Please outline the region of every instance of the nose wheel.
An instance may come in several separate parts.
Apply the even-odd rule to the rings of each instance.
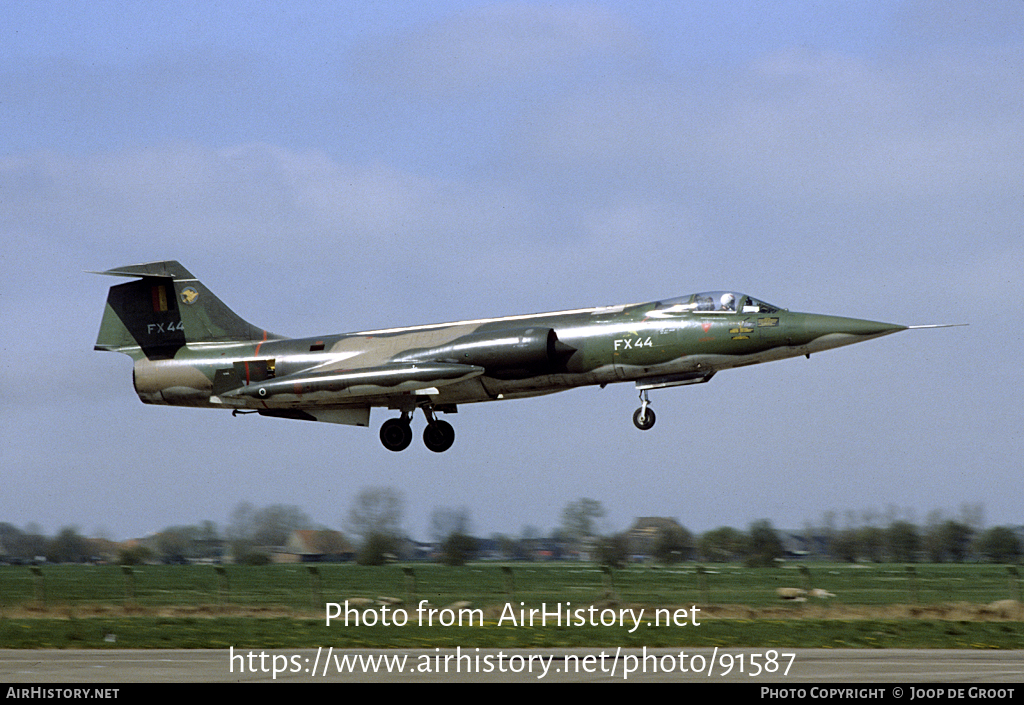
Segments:
[[[641,405],[633,414],[633,423],[639,429],[645,431],[651,429],[654,425],[656,420],[656,416],[653,409],[649,408],[649,400],[647,390],[645,390],[640,393]]]

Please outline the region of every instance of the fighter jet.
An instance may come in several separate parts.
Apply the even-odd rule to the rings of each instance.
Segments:
[[[708,382],[719,371],[793,357],[805,356],[917,327],[832,316],[793,312],[736,291],[710,291],[650,302],[290,339],[243,321],[176,260],[120,267],[95,273],[136,279],[110,288],[95,349],[128,354],[134,361],[133,385],[142,403],[228,409],[234,414],[256,413],[269,417],[369,426],[371,409],[378,406],[398,413],[381,424],[380,439],[387,450],[402,451],[411,444],[413,412],[421,410],[427,422],[422,439],[429,450],[442,453],[454,445],[455,429],[437,414],[453,414],[463,404],[538,396],[588,385],[633,382],[641,400],[632,418],[637,429],[651,430],[656,418],[647,393],[651,390]]]

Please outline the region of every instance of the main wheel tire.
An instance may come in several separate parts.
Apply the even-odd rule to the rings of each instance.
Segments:
[[[380,439],[383,445],[389,450],[397,452],[405,449],[412,443],[413,435],[410,423],[402,418],[386,420],[380,430]]]
[[[453,445],[455,438],[455,432],[451,424],[441,420],[436,420],[427,426],[423,434],[423,439],[424,443],[429,450],[439,453],[447,450]]]
[[[645,409],[642,407],[636,410],[633,415],[633,423],[638,429],[646,431],[650,429],[654,426],[656,419],[654,411],[649,407]]]

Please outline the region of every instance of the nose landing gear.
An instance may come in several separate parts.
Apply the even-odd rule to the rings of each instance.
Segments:
[[[649,408],[649,399],[647,389],[640,392],[641,407],[636,410],[633,415],[633,423],[639,429],[645,431],[651,429],[654,425],[656,420],[656,416],[653,410]]]

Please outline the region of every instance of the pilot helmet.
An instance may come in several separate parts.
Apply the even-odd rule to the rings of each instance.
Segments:
[[[721,298],[721,308],[724,310],[732,310],[734,307],[735,299],[732,293],[725,293]]]

